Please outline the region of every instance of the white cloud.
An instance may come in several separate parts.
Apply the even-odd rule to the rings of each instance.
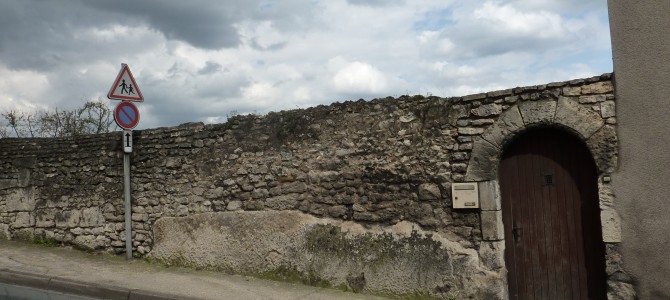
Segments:
[[[387,81],[383,73],[369,64],[357,61],[348,64],[334,75],[333,79],[333,83],[336,89],[339,91],[350,93],[359,93],[368,94],[379,93],[387,88]]]
[[[489,26],[493,29],[506,32],[506,34],[535,36],[541,38],[564,38],[567,34],[563,19],[558,14],[545,11],[541,11],[525,12],[518,10],[510,5],[502,5],[491,2],[485,2],[482,6],[474,11],[473,15],[479,21]]]
[[[436,31],[423,31],[417,38],[422,47],[431,49],[430,50],[434,53],[441,55],[446,55],[455,50],[456,46],[448,37],[440,35],[440,32]]]
[[[234,26],[239,30],[239,32],[244,44],[256,50],[279,50],[287,43],[286,38],[283,33],[278,30],[270,20],[266,20],[259,22],[254,22],[248,21],[239,23]]]
[[[0,106],[4,109],[12,110],[29,111],[33,109],[44,107],[43,102],[49,98],[49,94],[51,87],[48,77],[44,74],[32,71],[23,71],[11,70],[4,68],[0,68],[0,95]]]
[[[147,101],[139,105],[143,117],[138,129],[196,121],[221,122],[233,111],[262,113],[351,99],[381,97],[413,93],[454,96],[489,90],[589,76],[611,71],[611,57],[605,0],[582,1],[576,0],[500,0],[496,1],[414,0],[285,1],[237,0],[233,1],[195,0],[189,3],[173,0],[94,2],[80,0],[73,4],[27,1],[0,2],[0,89],[0,106],[5,107],[75,107],[90,98],[104,97],[122,62],[129,64]],[[125,4],[134,8],[130,14],[121,9]]]

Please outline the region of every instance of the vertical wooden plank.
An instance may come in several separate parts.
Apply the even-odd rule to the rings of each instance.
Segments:
[[[532,273],[529,267],[530,263],[528,250],[524,243],[528,238],[528,232],[523,231],[526,221],[524,220],[525,212],[528,209],[525,205],[526,196],[522,187],[524,180],[523,175],[519,169],[523,162],[523,154],[518,152],[515,154],[517,163],[514,172],[516,173],[518,180],[517,184],[518,200],[516,203],[515,220],[517,221],[517,225],[521,227],[521,237],[518,243],[516,243],[516,249],[518,250],[519,256],[517,256],[517,268],[519,272],[520,285],[518,286],[520,299],[528,299],[530,291],[532,291],[532,281],[529,279],[532,278]]]
[[[555,172],[553,164],[553,150],[557,148],[557,144],[561,142],[548,135],[543,135],[542,144],[542,148],[543,156],[541,168],[543,173],[538,176],[551,175],[554,182],[551,184],[545,184],[545,178],[541,177],[542,183],[542,196],[545,202],[545,213],[546,219],[545,228],[547,231],[547,267],[550,285],[549,295],[548,299],[554,299],[561,300],[565,299],[562,291],[566,288],[563,284],[562,269],[560,253],[560,224],[559,219],[561,219],[562,212],[557,209],[557,204],[555,198],[555,185],[558,184],[555,180]]]
[[[575,164],[565,163],[566,169],[566,185],[567,197],[566,199],[571,207],[570,211],[573,213],[573,229],[571,233],[574,238],[574,244],[571,250],[573,253],[573,258],[572,265],[574,266],[573,273],[573,286],[578,295],[578,299],[587,299],[587,286],[586,286],[583,250],[582,218],[581,203],[581,197],[580,197],[575,176]],[[577,152],[575,147],[570,147],[566,152],[567,156],[563,160],[570,161],[574,161],[577,157]]]
[[[575,215],[580,217],[576,217],[576,239],[578,242],[578,257],[580,293],[582,299],[588,299],[588,294],[587,273],[584,254],[584,246],[583,221],[582,200],[581,193],[578,187],[579,166],[576,164],[572,164],[570,169],[571,177],[574,182],[571,186],[572,190],[572,197]],[[573,147],[573,161],[579,159],[578,156],[579,152],[577,147]]]
[[[508,292],[511,300],[519,299],[517,267],[517,251],[513,234],[513,228],[515,204],[514,203],[518,198],[516,192],[518,189],[516,172],[512,172],[511,168],[516,168],[516,156],[507,156],[502,158],[500,168],[499,176],[502,201],[503,220],[505,233],[505,262],[508,272]]]
[[[558,221],[554,226],[556,238],[556,243],[555,250],[556,256],[559,261],[557,264],[557,276],[561,281],[560,285],[561,289],[557,294],[558,299],[573,299],[571,290],[572,290],[570,267],[570,259],[568,223],[568,212],[565,203],[565,197],[563,185],[565,184],[563,173],[563,168],[560,163],[560,156],[563,151],[560,147],[552,147],[548,164],[548,168],[554,172],[554,185],[551,190],[551,200],[554,205],[555,209],[552,213],[557,217]]]
[[[550,280],[547,262],[547,239],[545,227],[547,214],[541,192],[541,171],[540,166],[542,159],[542,140],[541,136],[537,136],[535,132],[528,141],[529,149],[532,153],[529,169],[525,169],[530,179],[526,183],[529,190],[532,213],[529,217],[532,218],[532,227],[534,235],[532,242],[534,262],[534,277],[536,292],[535,290],[536,299],[548,299],[549,295],[549,284]]]
[[[537,237],[534,217],[535,207],[534,207],[532,190],[530,187],[532,180],[529,170],[532,170],[532,163],[534,154],[528,151],[528,144],[522,144],[523,153],[519,157],[520,162],[519,167],[520,183],[521,196],[522,204],[521,202],[522,209],[519,223],[523,231],[521,242],[521,246],[525,255],[524,258],[524,270],[526,274],[526,283],[524,288],[526,293],[526,299],[541,299],[541,288],[537,279],[540,275],[539,265],[537,251]]]

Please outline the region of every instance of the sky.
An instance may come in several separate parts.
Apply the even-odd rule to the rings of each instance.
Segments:
[[[57,108],[72,109],[91,99],[100,100],[113,108],[119,101],[105,98],[124,62],[128,64],[145,99],[138,107],[142,116],[137,129],[172,126],[187,122],[223,123],[231,115],[252,113],[259,114],[352,100],[407,95],[461,96],[481,92],[594,76],[613,71],[606,0],[241,0],[114,0],[73,0],[53,1],[31,0],[2,0],[0,4],[0,110],[32,111]]]

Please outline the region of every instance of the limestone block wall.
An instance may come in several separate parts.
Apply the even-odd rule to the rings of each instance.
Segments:
[[[223,124],[205,125],[197,123],[134,132],[132,159],[133,230],[134,252],[163,261],[253,274],[290,270],[351,289],[394,294],[424,293],[441,297],[505,298],[504,239],[496,179],[498,159],[505,144],[518,133],[532,126],[561,126],[583,139],[591,150],[602,174],[609,174],[616,165],[615,104],[610,73],[596,77],[452,98],[425,97],[421,96],[352,101],[258,116],[235,116]],[[120,253],[124,251],[121,133],[62,139],[0,139],[0,234],[7,238],[48,239],[83,248]],[[482,209],[454,210],[451,205],[451,182],[480,181]],[[601,206],[611,220],[605,230],[612,243],[608,273],[623,272],[615,258],[620,237],[616,211],[609,209],[614,199],[605,182],[601,182]],[[375,253],[393,253],[408,272],[389,272],[393,264],[374,265],[381,261],[368,256]],[[281,247],[244,243],[262,237],[281,241]],[[298,229],[281,231],[273,228],[279,222],[288,217]],[[429,262],[436,267],[422,273],[426,257],[439,256]],[[356,253],[343,252],[342,247],[358,249]],[[240,251],[258,246],[261,251]],[[250,226],[261,226],[255,231],[245,230]],[[234,232],[246,233],[231,240]],[[412,245],[425,245],[409,252]],[[216,256],[211,253],[237,253]]]
[[[122,190],[122,155],[118,151],[120,144],[120,133],[62,139],[15,139],[9,138],[0,140],[0,167],[0,237],[31,239],[36,236],[97,249],[111,248],[114,241],[118,239],[117,234],[124,227],[113,222],[121,216],[116,203]]]

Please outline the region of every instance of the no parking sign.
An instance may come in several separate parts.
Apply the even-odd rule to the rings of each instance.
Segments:
[[[129,130],[137,126],[140,118],[139,112],[136,106],[131,102],[126,102],[125,101],[117,105],[114,111],[114,117],[115,121],[119,127]]]

